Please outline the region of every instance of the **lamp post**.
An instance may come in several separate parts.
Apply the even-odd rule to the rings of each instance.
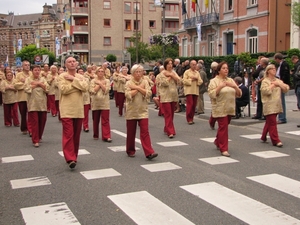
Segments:
[[[162,29],[163,35],[165,34],[165,0],[162,0],[162,4],[163,14]],[[165,58],[165,45],[163,45],[163,62]]]
[[[135,10],[136,12],[136,37],[135,41],[136,49],[136,64],[138,64],[138,8],[137,4],[138,6],[138,1],[136,0]]]
[[[72,30],[72,0],[69,0],[70,10],[70,43],[71,55],[73,55],[73,46],[72,39],[73,33],[71,32]]]

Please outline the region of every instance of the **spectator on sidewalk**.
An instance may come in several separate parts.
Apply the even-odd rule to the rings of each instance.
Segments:
[[[241,107],[244,107],[248,105],[249,103],[249,91],[247,87],[243,84],[243,79],[240,77],[238,76],[234,78],[234,80],[238,87],[241,89],[242,93],[241,97],[240,98],[236,98],[235,103],[236,101],[236,115],[232,118],[239,119],[241,116]]]
[[[290,85],[290,71],[289,64],[283,59],[283,55],[280,53],[276,53],[274,56],[274,58],[276,62],[278,65],[276,73],[276,77],[283,81],[285,84]],[[280,124],[287,123],[286,112],[285,93],[282,92],[281,95],[281,100],[283,112],[278,114],[278,119],[277,124]]]

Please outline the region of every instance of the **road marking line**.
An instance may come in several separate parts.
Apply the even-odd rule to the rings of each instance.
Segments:
[[[16,156],[8,157],[3,157],[2,159],[2,163],[7,163],[18,162],[27,161],[34,160],[34,158],[30,155],[24,155],[20,156]]]
[[[165,147],[169,147],[184,146],[189,144],[179,141],[169,141],[167,142],[157,142],[157,144]]]
[[[185,190],[211,204],[230,214],[235,217],[249,224],[255,225],[278,224],[283,225],[290,224],[300,224],[300,220],[299,220],[275,209],[262,203],[252,199],[246,196],[234,191],[214,182],[203,183],[183,186],[180,187]]]
[[[182,169],[182,167],[180,167],[170,162],[163,162],[165,163],[160,163],[150,164],[142,165],[140,166],[151,172],[158,172],[172,170],[178,169]]]
[[[33,207],[23,208],[20,209],[24,220],[26,225],[41,225],[39,224],[48,225],[64,225],[68,224],[77,225],[81,225],[68,207],[65,202],[59,202],[61,203],[57,203],[46,205],[37,206]]]
[[[86,155],[91,153],[89,152],[85,149],[79,149],[78,154],[79,155]],[[64,157],[63,151],[59,151],[58,153],[63,157]]]
[[[268,175],[263,175],[247,177],[249,179],[255,181],[259,183],[267,186],[280,191],[298,198],[300,198],[300,182],[287,177],[277,174],[266,174]]]
[[[114,130],[114,129],[110,131],[121,136],[125,137],[126,139],[127,135],[127,134],[124,133],[117,130]],[[136,138],[135,137],[135,142],[139,143],[140,145],[141,143],[140,139]]]
[[[201,158],[199,158],[199,160],[209,164],[212,165],[224,164],[231,163],[239,162],[239,161],[234,159],[223,156],[219,156],[217,157]]]
[[[111,168],[107,168],[109,169],[105,169],[95,170],[79,172],[88,180],[93,179],[105,178],[109,177],[120,176],[122,175],[115,170]]]
[[[275,158],[280,157],[289,156],[289,155],[282,153],[270,150],[270,151],[253,152],[248,153],[262,158]]]
[[[11,180],[10,182],[13,190],[14,189],[24,188],[40,186],[49,185],[51,184],[50,180],[46,177],[44,176],[40,176],[42,177],[36,177],[21,179]]]
[[[111,195],[107,197],[112,201],[133,220],[136,224],[151,225],[156,224],[154,225],[181,224],[188,225],[193,223],[188,220],[184,217],[159,200],[145,191],[141,191],[139,192],[135,192],[116,195]]]

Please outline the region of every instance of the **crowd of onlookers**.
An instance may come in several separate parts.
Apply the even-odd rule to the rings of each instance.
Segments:
[[[48,113],[62,122],[63,130],[63,149],[66,161],[71,169],[76,166],[80,135],[81,131],[89,132],[89,111],[92,111],[93,136],[95,140],[99,139],[99,125],[101,129],[101,139],[106,142],[112,142],[110,130],[110,99],[114,99],[114,104],[120,117],[125,114],[127,131],[126,148],[127,156],[135,157],[135,136],[137,123],[140,127],[140,136],[145,155],[150,160],[158,156],[152,148],[148,128],[148,101],[153,101],[159,116],[163,116],[164,120],[163,132],[170,138],[174,138],[176,134],[174,123],[174,113],[184,112],[187,124],[194,125],[194,114],[205,114],[203,94],[207,91],[211,101],[212,108],[209,122],[210,128],[215,129],[215,123],[218,122],[218,129],[215,144],[223,156],[231,156],[228,152],[228,126],[231,119],[237,119],[241,117],[241,109],[249,104],[250,100],[257,102],[257,112],[252,118],[266,121],[261,140],[266,143],[266,136],[269,131],[273,145],[282,146],[277,133],[277,124],[286,123],[285,101],[284,94],[289,88],[291,72],[281,53],[276,53],[274,57],[278,68],[269,63],[269,59],[265,57],[258,58],[256,67],[250,75],[248,71],[237,74],[234,78],[229,76],[229,70],[227,62],[211,63],[209,76],[207,76],[203,60],[186,60],[182,62],[178,59],[169,58],[164,61],[158,60],[152,70],[147,73],[141,65],[136,64],[131,67],[127,64],[112,63],[104,62],[101,66],[89,65],[85,68],[80,67],[73,57],[68,57],[65,62],[65,68],[45,64],[42,69],[39,65],[30,66],[28,61],[23,61],[22,67],[17,67],[15,71],[0,64],[0,98],[4,113],[4,125],[8,127],[13,126],[18,126],[23,134],[30,134],[34,147],[39,147],[43,135]],[[298,110],[300,110],[300,64],[298,56],[293,56],[292,60],[295,66],[292,75],[294,79]]]

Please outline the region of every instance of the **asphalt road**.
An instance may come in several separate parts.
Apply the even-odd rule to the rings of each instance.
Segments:
[[[209,128],[207,120],[210,113],[210,104],[206,95],[206,111],[204,115],[196,116],[194,125],[187,125],[184,112],[175,115],[176,137],[170,140],[163,132],[164,119],[158,116],[153,104],[149,104],[150,122],[150,133],[152,144],[159,156],[152,161],[148,161],[144,155],[137,136],[136,146],[141,149],[137,151],[135,158],[129,158],[124,151],[126,130],[124,116],[120,118],[112,100],[111,105],[111,116],[112,144],[92,139],[92,122],[90,116],[90,133],[81,133],[80,153],[76,169],[71,172],[61,155],[61,123],[49,114],[42,142],[39,148],[34,148],[29,137],[21,134],[19,128],[15,127],[6,128],[3,124],[3,111],[0,107],[0,127],[1,187],[0,224],[7,225],[32,224],[80,224],[85,225],[112,224],[235,224],[300,224],[300,145],[299,141],[300,129],[296,127],[299,121],[300,112],[293,112],[296,97],[292,94],[286,97],[288,123],[278,125],[279,135],[284,145],[281,149],[266,143],[261,143],[259,139],[264,121],[253,120],[248,117],[233,120],[229,130],[229,146],[230,158],[220,156],[213,143],[216,131]],[[255,106],[251,105],[251,115],[255,110]]]

